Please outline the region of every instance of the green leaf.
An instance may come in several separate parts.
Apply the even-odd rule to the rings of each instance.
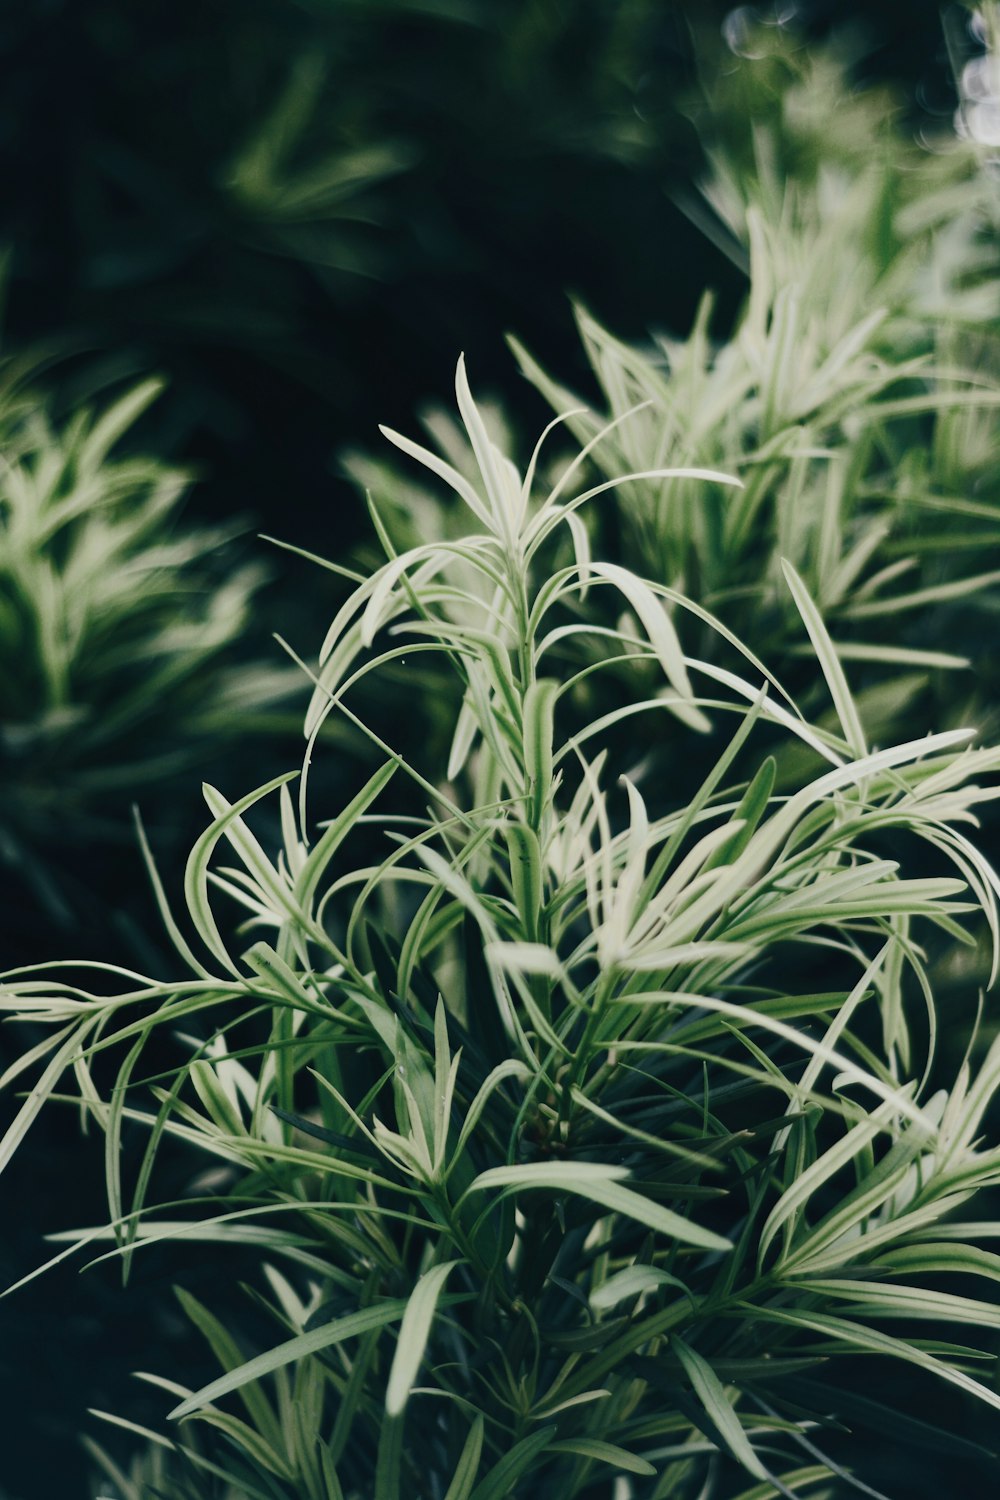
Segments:
[[[517,1481],[530,1467],[536,1458],[547,1446],[557,1427],[551,1425],[530,1436],[519,1441],[505,1454],[476,1487],[469,1500],[505,1500],[512,1492]]]
[[[211,789],[206,787],[206,794],[211,796],[218,811],[212,824],[199,838],[192,849],[185,871],[185,898],[189,912],[206,946],[227,971],[239,978],[239,973],[229,955],[215,920],[208,897],[208,865],[217,843],[227,832],[232,823],[259,801],[297,776],[296,771],[279,776],[231,805]]]
[[[380,1426],[376,1463],[374,1490],[374,1500],[401,1500],[401,1487],[403,1422],[400,1418],[386,1415]]]
[[[791,1241],[794,1231],[794,1226],[812,1197],[826,1182],[863,1152],[886,1126],[887,1119],[883,1112],[877,1112],[861,1121],[797,1175],[773,1208],[760,1233],[758,1253],[758,1265],[762,1265],[772,1241],[782,1227],[789,1225]]]
[[[332,1007],[318,1003],[317,994],[308,992],[293,969],[270,944],[261,940],[243,953],[243,959],[247,966],[260,976],[273,991],[280,995],[294,1007],[325,1019],[329,1019]]]
[[[319,1450],[319,1461],[325,1492],[324,1500],[345,1500],[342,1486],[339,1479],[334,1461],[327,1447],[321,1443]]]
[[[0,1173],[8,1165],[28,1130],[73,1058],[83,1049],[88,1028],[68,1028],[60,1032],[49,1043],[62,1041],[62,1045],[56,1051],[0,1140]]]
[[[827,682],[847,743],[855,757],[861,759],[867,752],[864,731],[843,670],[822,618],[805,585],[789,561],[782,560],[782,568],[797,608],[801,616]]]
[[[612,582],[625,597],[637,616],[668,681],[680,697],[672,706],[682,719],[700,732],[707,732],[711,726],[705,714],[691,702],[693,692],[683,651],[676,630],[663,602],[641,578],[616,564],[593,562],[590,573]]]
[[[911,609],[922,609],[928,606],[957,599],[965,599],[976,593],[993,587],[1000,583],[1000,569],[994,571],[931,586],[902,595],[873,600],[866,600],[848,605],[844,612],[849,618],[856,619],[898,614]]]
[[[379,430],[386,439],[409,456],[416,460],[445,481],[462,499],[476,517],[488,530],[492,529],[490,514],[471,484],[450,465],[429,450],[385,426],[380,424]]]
[[[523,1083],[529,1082],[533,1075],[526,1065],[517,1059],[506,1059],[491,1070],[480,1086],[466,1113],[449,1167],[449,1173],[459,1161],[477,1127],[479,1120],[493,1093],[505,1080],[517,1078]]]
[[[767,1471],[757,1456],[719,1379],[709,1363],[696,1351],[675,1334],[670,1341],[670,1348],[676,1355],[705,1411],[733,1457],[757,1479],[768,1479]]]
[[[743,825],[734,829],[729,839],[712,852],[701,868],[706,871],[731,862],[745,849],[757,827],[771,797],[776,775],[776,762],[772,756],[767,756],[759,767],[730,820],[734,824]]]
[[[671,1286],[690,1296],[687,1288],[679,1278],[658,1267],[643,1265],[632,1265],[613,1275],[591,1292],[588,1300],[593,1308],[600,1311],[606,1310],[626,1300],[631,1300],[646,1292],[657,1290],[664,1286]]]
[[[386,1391],[385,1406],[388,1417],[396,1417],[403,1412],[423,1358],[440,1296],[450,1272],[459,1262],[451,1261],[436,1266],[424,1274],[417,1283],[408,1301],[399,1332],[397,1344]]]
[[[481,1414],[476,1416],[467,1438],[444,1500],[469,1500],[477,1476],[483,1444],[484,1420]]]
[[[544,810],[552,795],[554,710],[560,684],[552,679],[537,679],[528,686],[524,701],[524,748],[525,770],[529,801],[528,812],[531,825],[535,829],[540,827]]]
[[[467,1189],[468,1193],[496,1190],[503,1192],[545,1189],[580,1196],[608,1210],[632,1219],[650,1229],[684,1243],[709,1250],[727,1251],[733,1248],[731,1241],[620,1185],[620,1179],[628,1174],[622,1169],[608,1168],[594,1164],[574,1163],[564,1165],[541,1163],[490,1169],[479,1175]]]
[[[358,825],[358,821],[392,778],[398,768],[398,763],[390,761],[377,771],[325,829],[319,840],[307,857],[294,885],[295,900],[307,911],[311,909],[318,885],[335,853],[348,834]]]
[[[230,1374],[244,1367],[242,1352],[226,1328],[202,1304],[183,1288],[176,1288],[176,1295],[188,1317],[206,1340],[218,1360]],[[263,1392],[251,1380],[240,1384],[240,1395],[247,1412],[262,1438],[275,1452],[281,1452],[283,1446],[280,1425],[270,1404]]]
[[[180,1419],[243,1387],[252,1382],[320,1351],[402,1318],[408,1305],[405,1300],[398,1299],[346,1315],[332,1322],[289,1339],[213,1381],[189,1397],[168,1414],[171,1419]]]
[[[827,1482],[834,1477],[833,1471],[825,1464],[805,1466],[785,1473],[779,1478],[762,1482],[740,1493],[734,1500],[788,1500],[789,1495],[796,1495],[805,1487]],[[824,1490],[821,1500],[828,1500],[830,1490]]]
[[[504,467],[505,461],[490,438],[469,386],[464,353],[457,362],[455,386],[458,407],[481,474],[488,499],[492,520],[492,529],[506,538],[511,546],[518,529],[520,502],[520,484],[510,486],[505,482]]]
[[[756,1319],[819,1334],[858,1353],[869,1353],[896,1358],[933,1374],[1000,1411],[1000,1394],[926,1350],[904,1340],[868,1328],[864,1325],[842,1317],[816,1312],[811,1313],[757,1306],[751,1310]]]
[[[105,411],[93,427],[81,448],[79,461],[81,469],[97,470],[119,439],[164,389],[163,379],[152,378],[145,381],[126,394]]]
[[[201,1103],[209,1117],[225,1137],[238,1138],[246,1133],[236,1102],[227,1092],[220,1079],[212,1062],[204,1058],[199,1058],[190,1063],[188,1075]]]
[[[947,1273],[981,1276],[1000,1283],[1000,1256],[972,1244],[968,1245],[943,1240],[899,1246],[878,1257],[877,1268],[888,1272]]]
[[[649,1462],[609,1442],[585,1437],[555,1441],[549,1445],[548,1451],[555,1453],[569,1453],[608,1464],[618,1470],[645,1476],[654,1476],[657,1471]]]
[[[876,1400],[860,1391],[827,1384],[802,1376],[796,1378],[796,1396],[803,1404],[807,1403],[814,1409],[854,1418],[883,1440],[888,1433],[906,1446],[915,1445],[931,1451],[957,1456],[967,1462],[970,1458],[996,1460],[996,1454],[987,1447],[959,1433],[939,1427],[920,1414],[911,1414],[895,1410],[883,1400]],[[886,1393],[891,1400],[891,1385]]]
[[[849,1279],[811,1277],[799,1284],[823,1295],[861,1304],[859,1312],[878,1317],[954,1322],[982,1328],[1000,1328],[1000,1305],[957,1295],[914,1286]]]
[[[503,828],[507,844],[511,881],[515,904],[521,917],[525,940],[533,942],[537,939],[539,915],[542,903],[542,865],[538,839],[533,826],[510,819]]]

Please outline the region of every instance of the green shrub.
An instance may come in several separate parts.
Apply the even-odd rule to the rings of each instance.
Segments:
[[[625,478],[579,490],[575,466],[541,488],[490,441],[459,366],[458,403],[479,470],[475,485],[407,438],[388,436],[455,490],[467,508],[468,534],[395,552],[374,510],[389,558],[370,576],[353,575],[319,657],[298,789],[286,775],[234,801],[206,787],[212,821],[190,855],[184,888],[190,937],[163,907],[189,978],[159,981],[123,971],[112,995],[48,969],[6,985],[6,1011],[52,1031],[6,1079],[43,1069],[0,1147],[5,1162],[64,1075],[106,1141],[109,1224],[61,1235],[65,1255],[104,1240],[126,1275],[135,1256],[175,1239],[259,1255],[263,1266],[245,1313],[223,1285],[217,1312],[181,1295],[224,1373],[199,1390],[156,1374],[177,1419],[130,1476],[101,1459],[119,1495],[337,1497],[589,1495],[631,1496],[836,1494],[856,1462],[833,1456],[839,1424],[877,1428],[882,1445],[928,1445],[971,1467],[991,1451],[912,1407],[910,1376],[996,1408],[1000,1401],[980,1366],[1000,1317],[989,1293],[1000,1262],[980,1245],[983,1191],[997,1181],[1000,1153],[982,1141],[982,1123],[1000,1078],[999,1048],[933,1087],[938,956],[972,937],[963,919],[982,910],[997,949],[996,876],[965,834],[1000,759],[958,729],[876,749],[868,741],[816,605],[791,566],[785,578],[840,721],[833,733],[806,722],[760,659],[692,598],[588,552],[579,514]],[[447,765],[403,753],[354,712],[355,687],[370,674],[412,676],[414,700],[430,694],[455,725]],[[312,812],[307,772],[328,716],[344,717],[375,749],[375,770],[346,807]],[[758,750],[762,729],[805,742],[827,769],[786,796],[773,792],[773,763]],[[204,1171],[181,1202],[150,1207],[159,1158],[168,1148]],[[280,800],[283,845],[268,853],[246,821],[267,796]],[[676,622],[691,614],[729,664],[683,654]],[[148,1075],[142,1060],[155,1033],[172,1035],[177,1063]],[[617,706],[592,718],[588,685],[604,674]],[[250,944],[237,943],[214,898],[239,907]],[[122,1141],[146,1133],[138,1172],[122,1173]],[[636,764],[634,725],[653,723],[652,749]],[[703,473],[660,477],[732,488],[735,480]],[[699,789],[679,803],[675,788],[694,765]],[[396,730],[405,732],[408,700],[397,686]]]
[[[459,423],[436,413],[427,424],[447,463],[391,434],[422,478],[354,454],[349,469],[376,492],[375,533],[388,561],[329,566],[348,590],[314,672],[303,769],[233,803],[207,788],[212,822],[190,856],[180,925],[159,897],[187,977],[78,964],[11,975],[1,1003],[30,1041],[2,1082],[35,1081],[0,1148],[4,1166],[47,1099],[70,1102],[106,1136],[108,1222],[58,1234],[59,1254],[173,1267],[181,1304],[221,1376],[186,1365],[161,1346],[144,1396],[93,1454],[96,1495],[337,1500],[575,1495],[591,1500],[879,1493],[931,1496],[959,1476],[967,1493],[996,1472],[994,1203],[1000,1155],[990,1141],[1000,1062],[993,1023],[964,1020],[997,968],[997,878],[967,830],[994,797],[1000,752],[969,748],[964,701],[993,707],[983,621],[994,607],[998,281],[989,242],[996,211],[975,140],[931,152],[906,140],[886,95],[855,91],[835,55],[798,50],[777,26],[711,79],[697,120],[713,169],[692,215],[750,278],[747,304],[727,337],[706,300],[691,336],[635,349],[579,313],[604,412],[588,412],[520,349],[522,365],[578,442],[562,463],[537,452],[523,482],[501,414],[475,408],[459,370]],[[112,724],[129,731],[160,805],[193,755],[191,733],[246,727],[215,691],[207,717],[147,719],[137,657],[99,650]],[[250,150],[228,191],[267,234],[299,231],[279,133],[271,177]],[[98,733],[77,794],[75,751],[89,746],[56,717],[69,795],[34,805],[32,829],[90,806],[107,758]],[[129,620],[152,602],[127,569],[93,568]],[[32,600],[40,642],[59,616],[23,569],[12,597]],[[82,593],[64,558],[108,546],[56,544],[50,562],[70,600]],[[374,750],[370,779],[340,807],[330,796]],[[88,424],[37,441],[77,455]],[[337,779],[317,778],[312,761],[339,748]],[[310,243],[256,244],[309,262]],[[10,430],[42,433],[27,403]],[[36,658],[21,686],[47,682]],[[191,1291],[190,1250],[206,1259]]]
[[[995,260],[996,186],[981,145],[940,133],[918,143],[888,90],[856,87],[848,50],[807,48],[789,27],[754,31],[747,57],[706,61],[702,98],[690,107],[711,164],[698,196],[684,199],[686,211],[747,277],[747,298],[728,327],[706,292],[687,338],[658,334],[639,347],[614,335],[580,305],[575,311],[594,396],[579,395],[551,377],[517,339],[511,341],[523,372],[587,452],[586,473],[608,479],[673,465],[737,470],[745,481],[741,492],[673,478],[633,479],[589,522],[589,545],[715,610],[744,640],[768,643],[769,663],[802,698],[806,711],[829,715],[820,698],[810,696],[809,646],[783,570],[790,561],[820,607],[852,676],[865,730],[882,741],[961,721],[979,687],[975,716],[993,715],[994,669],[982,623],[993,612],[1000,569],[996,410],[1000,394],[1000,283]],[[455,512],[391,462],[352,452],[347,473],[375,495],[397,543],[450,534]],[[426,426],[466,477],[475,455],[444,413],[431,409]],[[691,621],[678,623],[686,649],[713,655],[713,639]],[[780,751],[780,781],[803,770],[802,756]],[[492,432],[505,432],[500,414],[491,414]],[[961,671],[973,664],[979,684]]]
[[[0,813],[0,863],[26,882],[51,916],[71,917],[79,893],[68,875],[72,855],[110,841],[119,846],[132,839],[129,811],[132,799],[155,788],[160,800],[204,757],[260,726],[292,686],[288,673],[240,661],[252,607],[263,573],[258,564],[221,573],[218,554],[233,531],[181,528],[176,519],[189,476],[155,459],[116,452],[119,442],[160,389],[149,380],[97,414],[83,409],[61,425],[54,424],[40,398],[23,385],[23,370],[10,366],[0,411],[0,761],[6,793]]]
[[[696,114],[712,168],[687,210],[747,276],[747,297],[732,329],[713,336],[713,298],[707,293],[687,338],[660,335],[638,348],[612,335],[581,307],[576,310],[583,349],[603,401],[595,410],[548,376],[517,341],[521,368],[584,444],[613,420],[616,426],[592,451],[592,461],[605,477],[672,464],[738,468],[746,486],[738,496],[673,480],[639,481],[622,489],[625,561],[694,595],[750,640],[769,639],[775,667],[799,648],[800,622],[782,575],[782,561],[793,563],[835,628],[843,656],[867,664],[873,657],[920,670],[946,664],[936,646],[936,605],[977,594],[998,581],[997,403],[1000,398],[1000,281],[995,258],[996,186],[974,143],[940,134],[918,145],[886,91],[856,89],[845,57],[779,41],[772,27],[763,54],[719,70]]]

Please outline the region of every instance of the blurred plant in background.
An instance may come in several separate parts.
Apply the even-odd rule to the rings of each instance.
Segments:
[[[223,515],[248,505],[263,519],[283,515],[293,494],[303,541],[315,546],[330,454],[381,416],[406,413],[423,394],[427,371],[449,362],[462,330],[483,321],[484,350],[495,360],[496,335],[519,307],[538,330],[561,327],[564,279],[606,280],[609,254],[626,264],[626,241],[678,216],[660,191],[663,175],[679,181],[696,141],[669,101],[689,66],[690,42],[682,16],[649,0],[620,7],[590,0],[570,8],[544,0],[510,6],[503,0],[348,0],[335,4],[258,0],[239,9],[213,4],[194,11],[158,3],[136,11],[111,0],[82,8],[60,0],[0,18],[0,57],[9,85],[0,104],[0,137],[14,156],[5,196],[6,232],[14,248],[11,322],[16,337],[52,338],[79,357],[64,375],[73,399],[72,369],[103,360],[118,374],[157,369],[171,382],[154,427],[157,449],[211,465],[202,504]],[[336,520],[345,541],[361,530],[349,511]],[[405,359],[384,360],[385,347],[408,349]],[[607,220],[618,223],[621,240],[604,235]],[[41,102],[60,98],[58,117]]]
[[[143,794],[162,806],[182,775],[229,746],[281,724],[281,706],[295,686],[280,664],[270,668],[244,661],[253,602],[263,576],[260,566],[222,569],[233,532],[179,527],[176,519],[189,477],[159,460],[115,452],[133,423],[159,392],[159,382],[147,381],[98,413],[81,410],[65,423],[54,425],[40,398],[20,385],[14,369],[0,416],[0,766],[6,791],[0,816],[0,861],[28,887],[51,920],[72,922],[74,915],[73,855],[101,847],[108,862],[135,836],[128,809]]]
[[[557,0],[254,0],[237,11],[215,0],[198,8],[47,0],[0,16],[0,65],[9,84],[0,100],[0,141],[9,156],[2,229],[13,250],[11,332],[19,341],[54,340],[77,355],[60,378],[75,404],[74,372],[102,364],[124,378],[161,370],[170,381],[165,399],[147,422],[155,452],[208,470],[197,505],[219,519],[248,508],[271,529],[293,517],[298,541],[322,551],[332,509],[339,541],[348,546],[364,529],[346,487],[328,496],[330,455],[373,434],[377,420],[403,421],[447,376],[455,347],[469,346],[487,384],[505,377],[500,334],[518,328],[568,377],[578,363],[565,302],[567,288],[628,336],[653,323],[683,327],[706,283],[718,286],[726,316],[739,292],[739,278],[722,253],[706,245],[673,202],[703,167],[703,145],[685,110],[700,57],[716,53],[728,3],[706,0],[690,10],[649,0],[580,0],[570,7]],[[906,20],[868,3],[865,24],[919,68],[933,58],[940,27],[934,10]],[[513,392],[513,415],[530,431],[538,405]],[[829,25],[806,4],[796,14],[812,39]]]

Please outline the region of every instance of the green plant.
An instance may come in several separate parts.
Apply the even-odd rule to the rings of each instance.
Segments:
[[[478,480],[393,432],[390,440],[454,489],[468,510],[469,534],[396,552],[374,506],[387,560],[367,578],[330,563],[352,585],[320,652],[297,796],[286,775],[233,802],[207,787],[211,823],[190,854],[184,890],[192,940],[162,906],[189,978],[166,982],[123,971],[111,996],[53,968],[10,978],[1,1001],[10,1017],[52,1030],[5,1078],[42,1069],[0,1146],[6,1163],[47,1098],[73,1098],[106,1136],[108,1225],[61,1234],[61,1257],[104,1241],[124,1272],[154,1246],[189,1240],[263,1261],[250,1342],[229,1332],[238,1310],[224,1285],[215,1310],[181,1294],[224,1373],[199,1389],[154,1375],[182,1421],[127,1473],[100,1459],[120,1496],[443,1497],[560,1496],[833,1495],[865,1483],[864,1461],[835,1457],[837,1423],[877,1427],[883,1442],[939,1448],[969,1466],[993,1461],[989,1428],[973,1441],[895,1400],[870,1365],[881,1362],[996,1409],[981,1336],[999,1324],[983,1194],[999,1180],[1000,1152],[982,1142],[983,1121],[1000,1079],[999,1046],[935,1088],[936,963],[971,936],[962,918],[982,911],[997,955],[997,877],[966,835],[1000,760],[958,729],[879,749],[869,744],[818,609],[791,565],[785,576],[840,722],[834,732],[807,723],[758,657],[691,597],[589,554],[579,512],[633,476],[576,489],[583,454],[536,494],[537,448],[524,478],[490,440],[460,366],[456,393]],[[402,674],[449,709],[455,726],[447,766],[401,753],[354,712],[355,688],[371,674]],[[378,765],[348,805],[317,824],[307,794],[313,748],[328,716],[338,714],[374,745]],[[757,747],[762,726],[807,743],[828,769],[784,796]],[[210,1166],[179,1203],[148,1206],[163,1152]],[[280,800],[282,846],[269,855],[246,821],[267,796]],[[693,615],[731,663],[685,655],[675,621]],[[253,942],[237,949],[212,894],[236,903]],[[173,1037],[174,1062],[143,1074],[153,1034]],[[634,763],[638,715],[659,725],[651,753]],[[617,703],[594,719],[588,688],[603,674]],[[698,764],[697,792],[677,803],[678,768]],[[147,1137],[137,1171],[122,1172],[123,1141]],[[652,477],[733,487],[724,473]],[[224,841],[237,863],[214,863]]]
[[[263,723],[292,687],[289,673],[246,663],[238,650],[263,573],[257,564],[221,574],[219,559],[233,532],[178,527],[176,516],[189,476],[154,459],[115,452],[123,437],[160,390],[157,381],[147,381],[98,413],[82,410],[57,426],[35,392],[25,387],[22,367],[8,367],[0,419],[3,447],[0,465],[0,758],[6,794],[0,816],[0,862],[26,882],[51,917],[70,915],[78,895],[68,875],[74,853],[108,839],[119,845],[130,838],[129,801],[154,786],[160,798],[203,757]]]
[[[738,494],[672,479],[636,481],[622,489],[624,560],[693,595],[749,640],[769,639],[773,666],[795,673],[788,657],[801,650],[798,613],[781,571],[791,561],[830,622],[843,658],[859,663],[863,710],[880,736],[898,732],[899,712],[884,718],[885,678],[875,663],[909,667],[910,697],[928,673],[964,653],[939,651],[941,625],[955,601],[989,607],[1000,561],[996,469],[1000,288],[995,259],[996,190],[980,144],[941,133],[919,144],[900,121],[900,105],[884,90],[854,87],[849,58],[835,48],[813,49],[771,26],[707,80],[694,114],[712,165],[698,197],[685,199],[687,211],[748,278],[747,298],[733,328],[717,337],[713,298],[707,293],[687,338],[658,335],[644,348],[619,340],[581,307],[576,312],[583,348],[602,400],[594,408],[548,376],[518,342],[514,344],[522,369],[584,444],[613,422],[590,456],[604,476],[671,465],[738,468],[746,483]],[[970,630],[949,622],[948,639],[979,659],[980,621]]]
[[[841,658],[850,663],[859,719],[875,739],[907,738],[932,720],[947,725],[994,715],[993,669],[982,621],[992,613],[1000,564],[996,451],[1000,292],[994,257],[995,187],[981,144],[941,134],[918,143],[903,126],[900,104],[887,90],[855,87],[848,50],[807,48],[791,27],[770,27],[743,38],[748,56],[707,67],[700,101],[690,107],[712,164],[698,198],[684,199],[687,212],[749,279],[745,305],[720,336],[712,295],[706,293],[688,338],[659,335],[640,348],[614,336],[580,306],[575,312],[599,400],[585,400],[549,376],[516,339],[512,342],[522,370],[588,452],[587,471],[603,479],[672,465],[738,469],[745,482],[740,492],[675,478],[639,478],[619,487],[619,503],[587,521],[586,544],[682,591],[721,616],[744,640],[769,642],[769,662],[824,725],[835,722],[812,686],[811,653],[783,568],[790,561],[828,622]],[[374,493],[396,544],[461,532],[461,516],[391,462],[350,454],[344,465],[353,480]],[[467,478],[476,455],[444,413],[432,409],[424,419],[433,437]],[[691,619],[678,623],[685,649],[717,659],[713,637]],[[792,784],[806,766],[802,752],[778,745],[779,785]],[[973,664],[976,679],[955,674]]]

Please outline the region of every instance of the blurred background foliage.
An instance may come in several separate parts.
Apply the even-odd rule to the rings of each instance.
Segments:
[[[107,914],[108,892],[92,879],[94,851],[101,846],[108,861],[121,860],[124,840],[135,844],[127,809],[134,798],[148,798],[152,836],[161,851],[174,843],[180,790],[209,745],[213,756],[226,755],[238,740],[284,726],[283,706],[301,685],[294,667],[240,661],[264,567],[236,559],[225,528],[178,529],[171,523],[187,486],[186,474],[153,458],[116,458],[118,446],[161,388],[146,380],[99,414],[82,408],[60,429],[53,425],[38,394],[24,387],[15,361],[0,406],[4,461],[0,476],[0,757],[6,794],[0,816],[0,861],[18,895],[7,908],[22,945],[47,941],[33,917],[79,939],[82,922],[93,922],[102,941],[109,921],[125,936],[128,907],[117,895]]]
[[[567,292],[626,338],[656,326],[685,330],[706,284],[718,289],[723,323],[742,294],[742,277],[676,205],[703,167],[704,146],[690,112],[723,58],[722,26],[738,48],[741,22],[718,0],[687,7],[654,0],[396,0],[283,0],[129,7],[116,0],[39,0],[0,17],[4,79],[0,132],[5,158],[4,233],[13,251],[8,326],[15,343],[44,341],[66,355],[53,375],[68,401],[99,380],[157,371],[170,385],[149,422],[157,452],[206,470],[196,504],[210,514],[276,517],[306,545],[357,535],[362,525],[351,492],[337,484],[334,455],[346,443],[370,438],[377,418],[400,426],[419,400],[449,385],[456,348],[465,347],[481,387],[508,376],[502,334],[516,331],[569,379],[577,361]],[[901,98],[918,112],[916,89],[949,110],[948,63],[936,4],[763,6],[760,13],[823,38],[833,22],[864,21],[856,46],[866,72],[898,79]],[[727,74],[711,100],[712,129],[746,136],[746,102]]]
[[[327,622],[323,580],[290,560],[280,570],[251,533],[255,526],[332,558],[348,555],[368,529],[355,480],[372,481],[378,421],[412,431],[414,410],[449,385],[457,350],[466,349],[478,390],[502,392],[507,423],[532,432],[549,410],[529,381],[517,381],[502,336],[513,331],[560,383],[599,403],[609,395],[575,326],[570,296],[618,340],[687,338],[706,287],[715,293],[709,332],[727,337],[747,293],[746,205],[791,177],[817,201],[817,162],[839,152],[847,176],[868,160],[886,205],[871,284],[851,287],[851,313],[861,319],[886,267],[893,273],[893,316],[881,331],[899,359],[924,352],[906,315],[945,288],[966,293],[964,363],[970,361],[969,323],[991,374],[995,283],[989,236],[938,233],[944,283],[920,282],[892,238],[898,209],[927,210],[926,231],[956,223],[953,164],[929,160],[926,145],[955,127],[956,75],[969,83],[963,109],[979,109],[974,66],[982,49],[963,6],[820,1],[755,7],[639,0],[207,0],[198,6],[40,0],[0,12],[0,145],[6,166],[0,232],[7,253],[5,339],[12,396],[4,413],[0,590],[4,812],[0,815],[7,963],[73,953],[134,958],[161,941],[129,821],[133,797],[146,810],[167,878],[198,820],[197,780],[221,759],[223,790],[255,784],[285,764],[276,627],[310,652]],[[0,1374],[7,1430],[0,1484],[12,1498],[39,1500],[59,1484],[82,1494],[82,1401],[122,1411],[135,1396],[127,1374],[142,1358],[129,1307],[154,1307],[163,1339],[184,1336],[153,1266],[125,1297],[102,1272],[49,1278],[6,1307]],[[152,376],[165,383],[155,402],[136,406],[87,474],[103,498],[76,529],[100,528],[92,580],[124,585],[109,615],[129,631],[129,652],[108,652],[83,633],[72,694],[39,699],[47,587],[17,563],[13,495],[30,491],[57,582],[88,547],[51,527],[51,512],[79,489],[81,454],[119,400]],[[0,1252],[5,1284],[38,1259],[38,1228],[87,1216],[101,1164],[68,1155],[68,1138],[49,1119],[3,1185],[7,1201],[25,1203]],[[993,437],[980,413],[962,411],[918,444],[939,492],[992,473]],[[829,129],[840,55],[870,104]],[[785,238],[822,285],[831,242]],[[94,726],[103,782],[80,778],[81,722]],[[107,716],[127,703],[128,681],[155,714],[130,748],[136,718]],[[899,153],[930,168],[935,194],[908,195],[913,179],[898,176]],[[151,600],[131,562],[150,549],[166,589]],[[45,780],[24,781],[24,745],[45,746]],[[254,713],[230,709],[240,682]],[[990,173],[977,212],[990,223]],[[176,671],[155,650],[166,633]],[[804,105],[788,129],[788,100]]]

